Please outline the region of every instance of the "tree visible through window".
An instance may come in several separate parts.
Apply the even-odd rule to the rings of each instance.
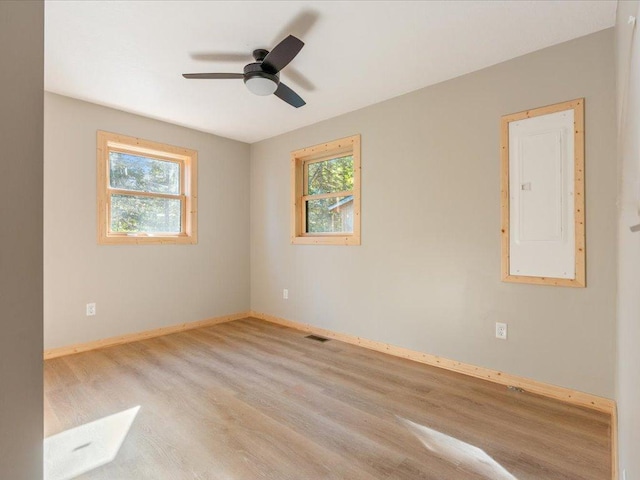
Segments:
[[[360,245],[360,136],[351,137],[320,145],[292,152],[292,243],[303,244],[331,244]]]
[[[305,173],[307,177],[306,208],[306,233],[340,232],[353,233],[353,182],[354,178],[353,155],[349,155],[338,158],[318,161],[311,161],[305,164]],[[329,198],[322,195],[330,193],[335,194]]]
[[[98,132],[98,175],[99,243],[196,243],[196,194],[196,152],[190,150],[103,132]]]

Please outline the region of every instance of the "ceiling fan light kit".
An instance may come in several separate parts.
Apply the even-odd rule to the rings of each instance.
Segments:
[[[242,79],[249,90],[256,95],[264,96],[274,94],[279,98],[297,109],[307,103],[288,86],[280,82],[279,73],[284,67],[290,63],[303,47],[304,43],[293,35],[289,35],[270,52],[264,49],[257,49],[252,52],[255,61],[246,65],[243,74],[235,73],[202,73],[182,74],[185,79]]]
[[[278,83],[277,79],[273,79],[257,75],[256,76],[250,77],[245,76],[244,82],[248,89],[253,93],[260,96],[264,96],[272,94],[277,90]]]
[[[262,61],[266,55],[262,55],[262,52],[267,52],[264,50],[256,50],[254,53],[254,58],[259,61],[249,64],[244,67],[244,83],[251,92],[257,95],[264,96],[272,94],[276,92],[279,82],[279,76],[276,72],[274,75],[263,70]]]

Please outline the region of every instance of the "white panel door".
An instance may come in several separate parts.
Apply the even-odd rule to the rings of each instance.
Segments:
[[[574,109],[538,116],[509,123],[509,152],[510,242],[509,275],[571,279],[575,279],[574,174]]]

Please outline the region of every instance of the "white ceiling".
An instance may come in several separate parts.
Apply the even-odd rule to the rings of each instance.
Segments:
[[[232,2],[196,1],[47,1],[45,23],[45,90],[247,142],[254,142],[338,115],[614,25],[616,1],[435,1],[413,2],[395,0],[388,2],[357,1],[325,2],[280,1]],[[298,36],[307,44],[289,66],[283,70],[281,79],[304,98],[308,105],[296,110],[274,96],[258,97],[248,91],[241,80],[185,80],[181,72],[241,72],[255,48],[271,48],[289,33]],[[247,54],[244,61],[213,61],[205,55],[226,53]]]

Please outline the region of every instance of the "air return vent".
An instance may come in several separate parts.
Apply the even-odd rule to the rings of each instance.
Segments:
[[[330,339],[314,335],[309,335],[304,338],[306,338],[319,342],[323,343],[329,340]]]

